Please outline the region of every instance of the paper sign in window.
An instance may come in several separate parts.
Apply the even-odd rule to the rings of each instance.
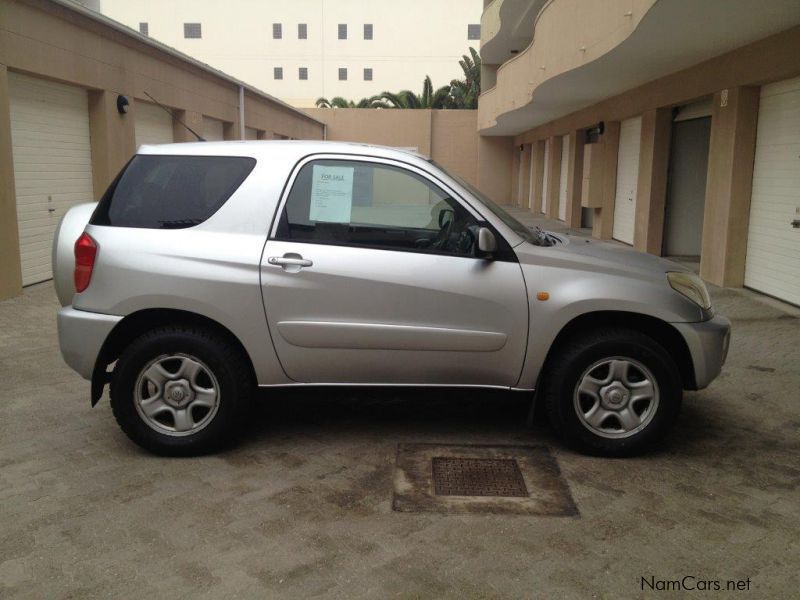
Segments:
[[[319,222],[349,223],[351,218],[353,195],[354,168],[319,165],[313,165],[309,220]]]

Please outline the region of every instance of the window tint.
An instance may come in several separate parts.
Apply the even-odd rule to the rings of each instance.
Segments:
[[[165,229],[187,228],[202,223],[218,210],[238,188],[255,166],[255,159],[246,157],[180,156],[157,155],[136,155],[105,193],[93,215],[90,223],[96,225]]]
[[[392,166],[365,162],[338,160],[319,160],[306,164],[298,173],[279,221],[277,239],[326,244],[351,245],[385,249],[473,256],[479,226],[476,220],[456,201],[439,188],[417,174]]]

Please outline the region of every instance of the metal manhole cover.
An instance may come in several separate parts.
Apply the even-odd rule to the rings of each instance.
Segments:
[[[513,459],[497,459],[432,457],[432,470],[435,496],[482,496],[505,497],[528,497],[529,495],[517,461]]]

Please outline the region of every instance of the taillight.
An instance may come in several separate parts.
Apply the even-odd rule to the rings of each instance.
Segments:
[[[74,248],[75,260],[74,283],[77,292],[83,292],[89,285],[97,253],[98,247],[93,238],[84,232],[75,243]]]

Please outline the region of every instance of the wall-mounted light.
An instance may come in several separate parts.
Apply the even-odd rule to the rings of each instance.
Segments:
[[[117,109],[119,114],[123,115],[127,113],[129,109],[129,101],[126,97],[122,95],[118,95],[116,103]]]
[[[600,121],[595,125],[586,129],[585,134],[585,143],[590,144],[599,142],[599,138],[604,132],[604,122]]]

